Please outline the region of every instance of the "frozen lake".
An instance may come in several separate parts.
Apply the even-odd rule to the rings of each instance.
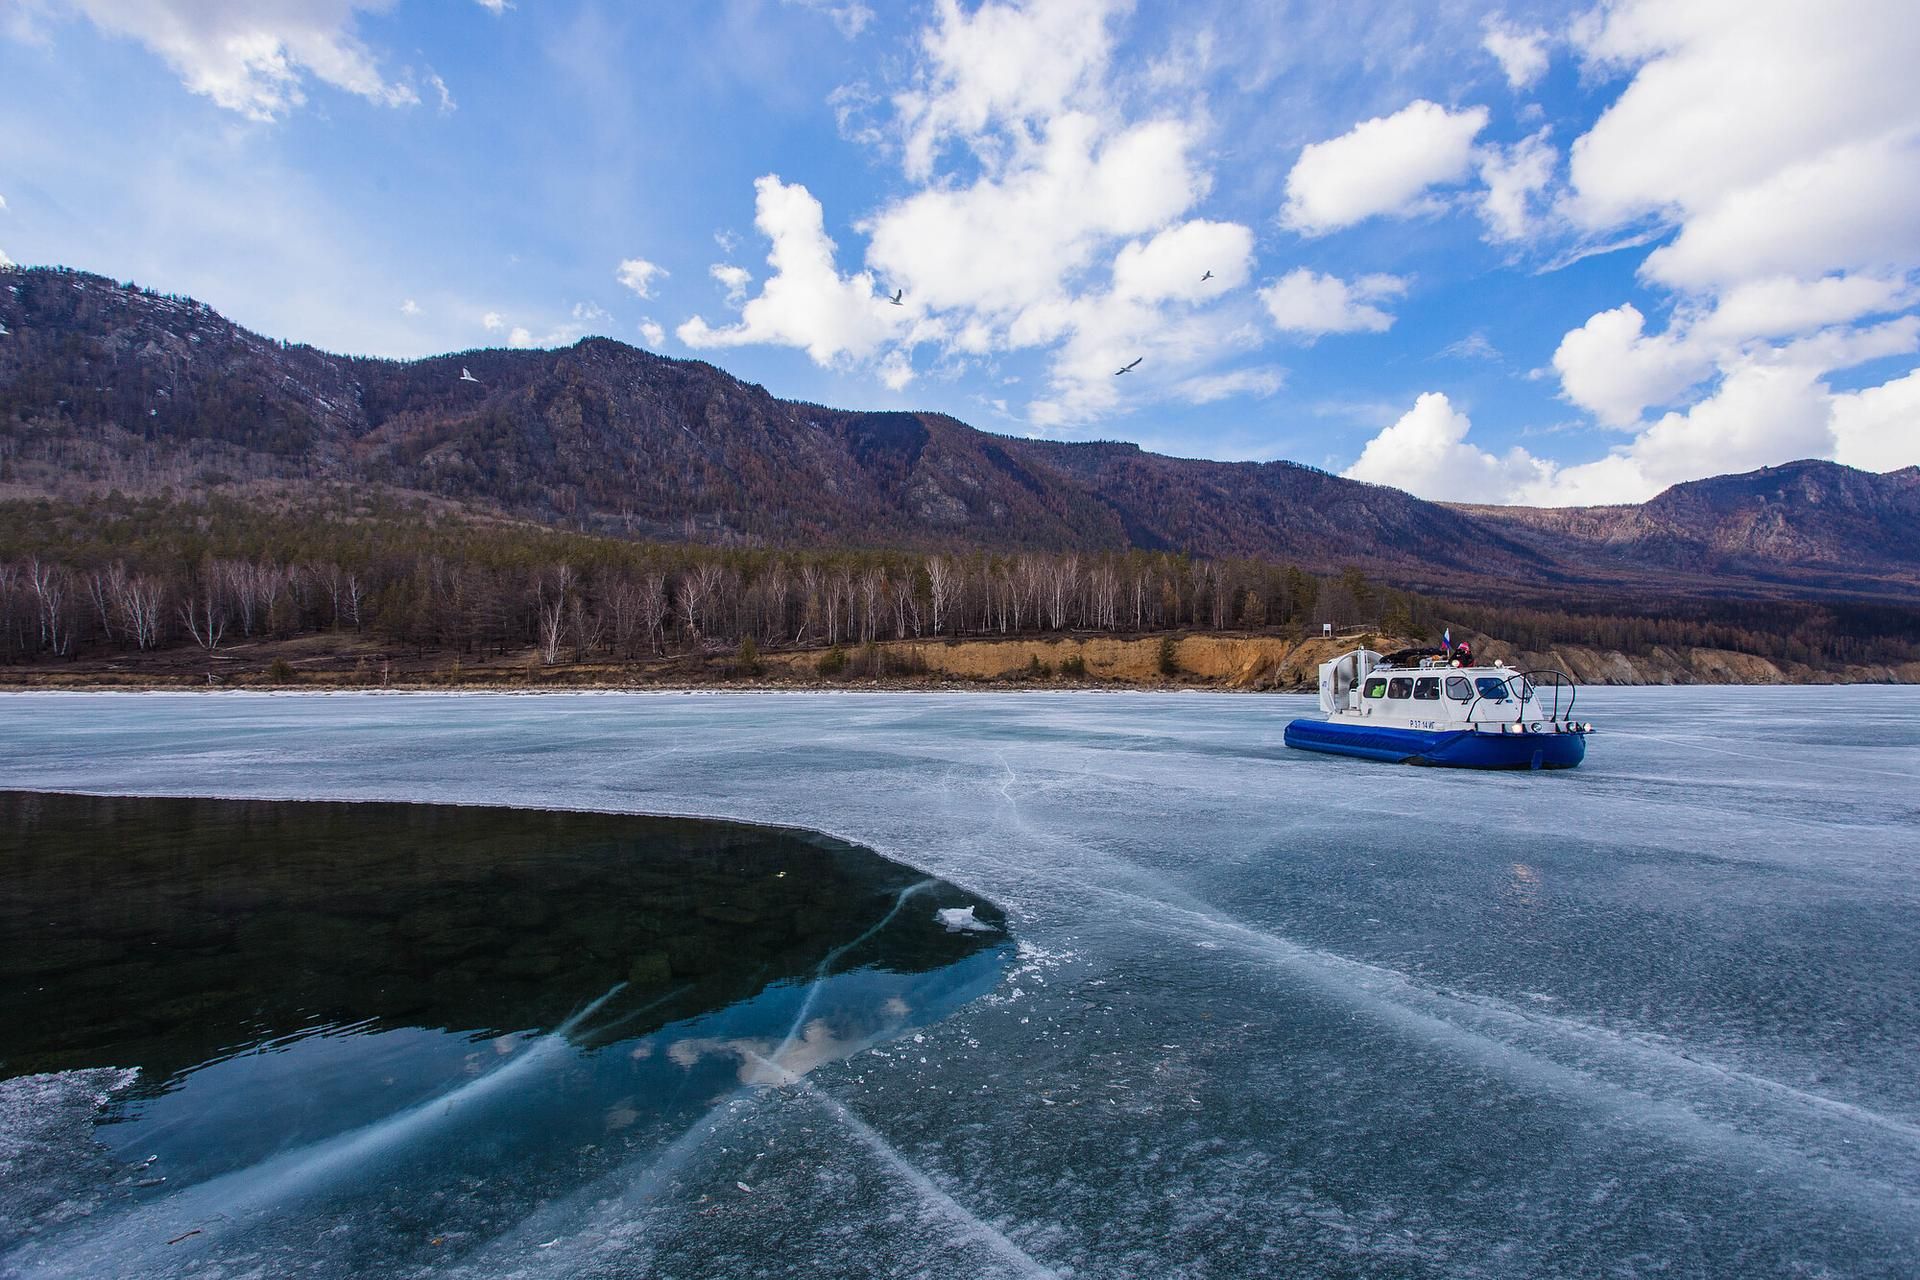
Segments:
[[[0,787],[133,794],[428,801],[713,816],[810,828],[860,844],[999,904],[1019,949],[992,991],[910,1036],[734,1093],[613,1170],[399,1273],[550,1276],[1913,1275],[1920,1238],[1920,689],[1586,690],[1580,710],[1600,726],[1581,769],[1543,776],[1416,770],[1285,750],[1280,733],[1308,698],[1201,694],[381,696],[0,696]],[[299,1264],[323,1275],[351,1241],[313,1234],[293,1186],[265,1159],[216,1186],[166,1188],[224,1229],[170,1246],[154,1219],[105,1211],[56,1226],[0,1260],[0,1274],[242,1274]],[[108,1082],[88,1075],[0,1107],[0,1172],[100,1162],[83,1120]],[[435,1206],[398,1184],[387,1195],[431,1236]],[[20,1150],[21,1106],[33,1109],[37,1148]]]

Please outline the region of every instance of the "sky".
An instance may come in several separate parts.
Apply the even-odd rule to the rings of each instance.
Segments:
[[[553,347],[604,334],[668,356],[705,359],[780,396],[848,408],[938,410],[995,433],[1120,441],[1183,457],[1298,461],[1439,500],[1560,505],[1643,501],[1674,483],[1814,456],[1880,472],[1920,463],[1920,29],[1909,0],[1620,0],[1596,4],[1228,0],[703,0],[0,0],[0,266],[62,264],[200,299],[253,330],[339,352],[406,357],[492,346]]]

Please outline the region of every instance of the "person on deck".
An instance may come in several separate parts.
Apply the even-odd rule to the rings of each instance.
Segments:
[[[1454,647],[1453,654],[1456,666],[1463,667],[1469,667],[1473,665],[1471,646],[1468,642],[1463,641],[1458,645]]]

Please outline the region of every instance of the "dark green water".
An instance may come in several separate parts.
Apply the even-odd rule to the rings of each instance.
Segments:
[[[253,1216],[308,1218],[315,1234],[358,1217],[343,1262],[456,1248],[616,1170],[642,1168],[697,1115],[734,1090],[774,1085],[933,1020],[995,985],[1010,949],[1000,913],[987,902],[853,845],[809,833],[716,822],[448,806],[115,798],[0,791],[0,1089],[16,1096],[86,1069],[121,1068],[92,1135],[105,1152],[33,1153],[52,1170],[10,1187],[0,1162],[0,1258],[49,1273],[78,1272],[151,1240],[95,1230],[118,1221],[235,1247]],[[983,930],[950,928],[968,908]],[[368,1212],[392,1222],[369,1231]]]

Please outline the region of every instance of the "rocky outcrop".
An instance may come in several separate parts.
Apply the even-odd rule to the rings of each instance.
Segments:
[[[1920,684],[1920,663],[1843,666],[1819,670],[1798,663],[1779,664],[1754,654],[1707,647],[1656,646],[1643,655],[1579,646],[1557,646],[1544,651],[1525,651],[1490,639],[1478,648],[1489,659],[1498,658],[1520,669],[1543,668],[1562,670],[1584,685],[1663,685],[1718,684],[1755,685],[1877,683]]]
[[[1098,683],[1155,688],[1200,687],[1256,691],[1300,691],[1318,689],[1318,665],[1364,643],[1384,653],[1418,644],[1411,639],[1373,636],[1299,640],[1267,635],[1193,635],[1174,638],[1171,653],[1175,670],[1170,676],[1161,670],[1162,636],[886,642],[878,647],[891,658],[893,669],[961,680],[992,681],[1082,679]],[[1920,663],[1817,671],[1798,665],[1781,666],[1755,655],[1701,647],[1656,647],[1643,655],[1571,645],[1530,652],[1486,637],[1471,637],[1483,661],[1499,660],[1520,671],[1538,668],[1562,670],[1582,685],[1628,685],[1858,683],[1920,684]],[[765,661],[770,675],[808,677],[818,671],[819,653],[773,655]]]

